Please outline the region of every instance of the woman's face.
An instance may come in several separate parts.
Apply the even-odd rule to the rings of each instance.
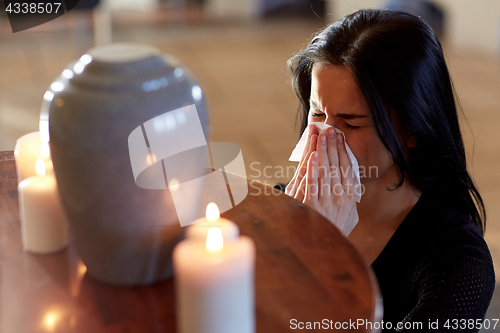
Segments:
[[[385,178],[395,171],[394,163],[389,153],[379,138],[370,120],[369,110],[364,97],[353,77],[350,70],[343,66],[314,64],[312,71],[312,80],[308,123],[317,122],[322,122],[344,131],[348,145],[359,162],[361,179],[363,183],[375,178]]]

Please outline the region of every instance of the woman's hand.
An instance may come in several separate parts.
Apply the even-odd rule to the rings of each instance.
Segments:
[[[303,177],[305,180],[297,190],[297,193],[304,193],[302,202],[315,209],[328,219],[342,231],[345,236],[349,235],[356,225],[359,219],[357,212],[354,194],[354,177],[352,168],[345,147],[344,138],[342,134],[336,132],[333,128],[329,128],[326,135],[322,134],[318,137],[316,151],[311,152],[306,164],[306,173]],[[300,199],[300,195],[295,197]]]
[[[314,125],[308,125],[308,136],[306,141],[306,145],[300,162],[298,168],[295,173],[294,176],[286,188],[285,193],[290,196],[302,201],[304,197],[305,176],[307,169],[307,162],[310,157],[312,152],[316,151],[317,144],[318,128]],[[300,187],[302,190],[298,191]]]

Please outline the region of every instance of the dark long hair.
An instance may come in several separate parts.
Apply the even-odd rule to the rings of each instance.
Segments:
[[[455,96],[440,42],[430,27],[417,17],[407,13],[373,9],[364,9],[351,14],[328,26],[314,37],[307,47],[289,60],[293,86],[301,104],[299,112],[302,117],[302,130],[306,128],[311,88],[311,73],[314,62],[344,66],[351,71],[368,104],[371,120],[381,140],[392,156],[400,176],[396,188],[400,187],[407,176],[421,190],[438,194],[441,200],[447,200],[470,217],[484,234],[486,215],[483,201],[468,172],[464,147],[459,125]],[[418,144],[405,156],[398,136],[402,133],[411,136]],[[395,131],[395,123],[401,131]]]

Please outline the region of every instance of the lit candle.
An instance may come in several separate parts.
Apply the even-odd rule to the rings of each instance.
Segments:
[[[22,136],[17,140],[14,152],[16,162],[16,166],[18,179],[18,183],[27,178],[36,175],[35,170],[35,166],[36,160],[42,157],[41,153],[46,151],[42,151],[42,143],[40,139],[40,134],[37,130],[37,132],[32,132]]]
[[[233,241],[237,239],[239,235],[239,229],[235,223],[227,219],[220,217],[218,206],[214,202],[207,204],[206,215],[206,219],[200,219],[196,221],[187,229],[186,234],[187,239],[195,239],[201,241],[205,241],[207,237],[208,231],[211,227],[218,227],[221,231],[223,235],[224,241]]]
[[[27,178],[20,182],[18,189],[20,204],[20,212],[23,246],[25,250],[35,253],[50,253],[60,250],[66,246],[68,242],[67,227],[66,219],[61,204],[56,181],[55,175],[45,175],[45,164],[43,160],[39,159],[35,163],[36,176]]]
[[[173,259],[174,264],[177,298],[177,309],[179,333],[255,333],[254,292],[254,275],[255,247],[254,242],[247,236],[238,236],[239,231],[236,225],[228,220],[219,218],[219,213],[207,208],[207,219],[205,227],[196,227],[199,223],[189,226],[187,232],[187,239],[179,243],[174,250]]]

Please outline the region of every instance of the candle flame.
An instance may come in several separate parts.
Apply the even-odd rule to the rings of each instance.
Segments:
[[[35,166],[35,170],[36,174],[40,176],[44,176],[46,172],[45,168],[45,164],[43,160],[41,159],[37,159]]]
[[[43,159],[48,159],[50,156],[50,150],[48,142],[43,142],[40,147],[40,154]]]
[[[207,251],[214,253],[220,251],[223,247],[223,237],[222,233],[220,229],[216,227],[211,227],[208,232],[206,242],[206,247]]]
[[[61,312],[56,310],[51,310],[46,313],[43,320],[43,323],[45,327],[48,331],[53,331],[57,325],[61,318]]]
[[[212,202],[207,205],[206,214],[206,219],[213,222],[214,221],[218,220],[220,217],[220,213],[218,207],[215,203]]]

